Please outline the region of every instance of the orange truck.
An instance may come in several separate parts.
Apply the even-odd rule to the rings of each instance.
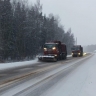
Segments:
[[[43,49],[43,55],[39,56],[38,57],[39,60],[51,60],[56,61],[62,59],[66,59],[67,55],[67,49],[65,44],[60,42],[61,41],[54,41],[52,42],[48,42],[44,44]]]

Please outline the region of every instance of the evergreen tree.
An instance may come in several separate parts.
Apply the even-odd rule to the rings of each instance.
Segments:
[[[49,14],[48,18],[45,14],[43,17],[42,9],[42,5],[40,4],[40,0],[37,0],[37,3],[29,7],[27,3],[25,3],[25,0],[13,0],[10,4],[10,0],[0,0],[0,37],[0,51],[1,57],[3,57],[5,59],[11,58],[12,60],[15,59],[23,60],[24,58],[28,57],[29,59],[34,57],[34,56],[40,52],[41,52],[41,48],[44,43],[48,41],[58,40],[61,41],[67,45],[68,52],[70,53],[71,46],[74,44],[74,36],[71,32],[71,30],[68,30],[66,33],[63,27],[60,23],[60,19],[57,15],[57,17],[52,14]]]
[[[11,0],[4,0],[2,3],[3,8],[1,10],[1,28],[2,36],[2,40],[3,54],[5,59],[6,59],[11,56],[13,48],[13,45],[14,41],[13,43],[14,39],[13,41],[14,37],[13,39],[12,25],[13,20],[12,11],[12,7],[10,1]]]

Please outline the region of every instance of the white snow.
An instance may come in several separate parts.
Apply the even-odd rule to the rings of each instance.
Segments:
[[[4,69],[14,68],[27,65],[31,65],[36,63],[40,63],[38,62],[38,58],[36,58],[36,59],[28,61],[19,62],[7,63],[0,63],[0,70],[6,70]],[[71,57],[71,55],[66,56],[69,57]]]
[[[7,63],[0,63],[0,70],[5,70],[6,69],[18,67],[28,65],[32,64],[39,63],[37,57],[36,59],[28,61],[19,62]]]

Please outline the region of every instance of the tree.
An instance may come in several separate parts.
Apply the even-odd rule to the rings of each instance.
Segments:
[[[71,32],[71,28],[65,33],[66,34],[62,36],[65,36],[63,38],[63,42],[67,45],[67,49],[68,53],[71,53],[71,49],[74,44],[75,44],[74,37],[74,36]]]
[[[63,27],[60,23],[60,18],[57,16],[52,15],[54,14],[49,14],[49,16],[43,15],[42,10],[42,5],[40,4],[40,0],[37,0],[36,4],[35,4],[30,7],[25,1],[28,1],[26,0],[14,0],[10,2],[10,0],[0,0],[0,37],[0,52],[4,52],[2,53],[2,57],[5,59],[11,58],[12,60],[15,59],[22,60],[27,57],[30,59],[31,58],[32,58],[42,50],[40,49],[43,44],[48,41],[58,40],[63,42],[67,45],[68,51],[69,53],[71,47],[74,43],[74,36],[71,32],[71,30],[68,30],[66,33]],[[3,51],[2,50],[3,48]]]
[[[1,32],[2,36],[2,40],[3,54],[5,59],[6,59],[11,56],[12,52],[11,52],[13,49],[13,43],[14,39],[13,41],[14,37],[13,39],[12,25],[13,20],[12,11],[12,7],[10,1],[11,0],[4,0],[2,3],[3,8],[1,10],[1,30],[2,34]]]

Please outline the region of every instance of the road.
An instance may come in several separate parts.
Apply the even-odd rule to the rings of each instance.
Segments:
[[[96,56],[93,54],[89,54],[82,57],[73,58],[71,57],[67,58],[67,60],[64,60],[56,62],[43,62],[28,66],[20,67],[21,68],[16,68],[0,72],[0,96],[96,96],[94,95],[83,95],[85,94],[82,89],[83,89],[83,85],[85,84],[86,80],[89,81],[85,78],[88,78],[90,68],[94,68],[90,66],[92,66],[93,63],[94,64]],[[92,65],[91,63],[89,62],[92,62]]]

